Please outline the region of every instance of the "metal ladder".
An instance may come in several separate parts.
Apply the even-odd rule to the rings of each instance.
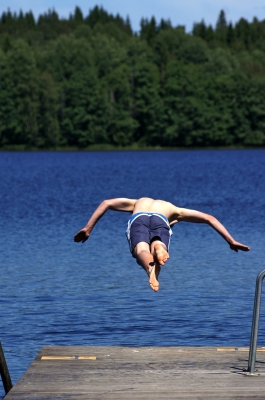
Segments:
[[[12,383],[8,369],[4,354],[2,346],[0,341],[0,373],[5,391],[6,394],[10,391],[12,387]]]
[[[257,349],[258,331],[259,326],[260,308],[261,303],[262,285],[263,280],[265,276],[265,270],[264,268],[257,276],[256,281],[256,285],[254,303],[253,313],[252,326],[250,342],[249,356],[247,373],[250,375],[255,375],[255,371],[256,353]]]

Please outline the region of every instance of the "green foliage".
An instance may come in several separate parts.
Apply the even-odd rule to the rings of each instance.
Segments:
[[[81,10],[78,6],[76,6],[73,19],[77,22],[80,23],[84,22],[83,21],[83,14]]]
[[[165,141],[172,146],[182,146],[209,145],[209,141],[206,137],[210,135],[210,121],[207,94],[205,87],[206,83],[205,76],[201,67],[193,64],[187,65],[172,60],[168,65],[166,73],[167,78],[165,88],[165,108],[167,111],[167,126],[165,134]]]
[[[133,142],[134,131],[137,126],[137,122],[132,116],[131,92],[130,79],[130,69],[125,63],[118,66],[105,77],[105,86],[107,101],[106,100],[107,108],[107,123],[108,141],[115,145],[128,146]]]
[[[234,25],[227,20],[224,11],[220,11],[215,28],[203,21],[194,24],[192,34],[187,34],[182,26],[173,27],[170,20],[141,19],[139,34],[133,33],[129,18],[110,14],[101,7],[95,6],[86,17],[78,6],[68,19],[61,19],[55,10],[49,10],[36,20],[31,12],[15,14],[8,10],[0,16],[0,147],[20,146],[26,148],[55,148],[72,146],[78,148],[105,146],[133,146],[137,147],[146,146],[265,146],[265,22],[255,18],[250,22],[242,18]]]
[[[223,10],[221,10],[216,24],[216,36],[220,41],[224,42],[226,41],[227,29],[227,23],[225,13]]]
[[[38,117],[39,135],[39,148],[48,148],[50,147],[55,148],[61,145],[62,141],[60,136],[60,132],[59,121],[57,117],[59,109],[59,100],[57,91],[55,83],[50,73],[46,70],[41,74],[39,82],[39,113]]]
[[[104,76],[108,74],[126,60],[126,48],[116,41],[113,37],[109,37],[103,34],[96,31],[91,40],[91,44],[93,49],[95,59],[95,63],[98,73],[99,78],[103,78]]]
[[[181,45],[178,50],[178,58],[183,61],[187,64],[192,63],[197,64],[201,64],[206,63],[209,59],[209,55],[207,43],[199,38],[192,38],[188,37],[188,40],[184,41]]]
[[[1,71],[1,93],[0,108],[3,119],[2,126],[2,143],[22,144],[27,143],[30,145],[39,146],[37,118],[38,114],[38,89],[37,85],[38,79],[38,73],[33,53],[29,46],[23,41],[18,40],[7,54],[2,60]]]
[[[98,23],[104,25],[105,25],[109,23],[113,23],[124,32],[125,32],[131,36],[132,32],[130,21],[128,17],[127,17],[125,21],[119,15],[113,16],[112,14],[108,14],[102,7],[95,6],[94,9],[90,10],[90,12],[86,19],[86,21],[93,29]]]
[[[160,84],[159,83],[159,72],[157,67],[153,63],[145,62],[140,62],[135,65],[134,76],[134,85],[133,89],[134,93],[134,116],[139,124],[135,136],[137,142],[138,140],[141,144],[152,145],[160,144],[162,135],[161,122],[163,111],[163,106],[161,97],[159,95]]]

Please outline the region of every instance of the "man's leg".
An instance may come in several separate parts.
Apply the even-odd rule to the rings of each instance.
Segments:
[[[154,256],[150,251],[150,247],[148,243],[144,242],[139,242],[135,247],[133,252],[133,256],[136,258],[137,262],[147,273],[149,277],[149,282],[150,286],[153,290],[157,292],[159,288],[158,276],[160,272],[160,265],[154,261]]]

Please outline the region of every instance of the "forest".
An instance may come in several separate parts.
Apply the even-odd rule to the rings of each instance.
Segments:
[[[149,148],[265,146],[265,20],[261,21],[255,18],[250,22],[242,18],[234,24],[228,22],[224,11],[220,10],[215,26],[206,25],[204,20],[193,25],[192,32],[187,33],[184,26],[172,26],[170,20],[141,19],[139,32],[133,32],[129,18],[113,15],[97,5],[85,17],[78,6],[67,19],[60,18],[55,10],[51,10],[35,19],[32,12],[3,12],[0,18],[0,149],[71,149],[116,148]]]

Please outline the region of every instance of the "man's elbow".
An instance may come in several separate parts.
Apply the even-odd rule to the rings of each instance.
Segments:
[[[105,210],[108,210],[111,206],[111,201],[106,199],[106,200],[103,201],[100,206]]]
[[[215,224],[217,220],[214,216],[210,215],[207,214],[206,217],[206,223],[212,226],[215,225]]]

